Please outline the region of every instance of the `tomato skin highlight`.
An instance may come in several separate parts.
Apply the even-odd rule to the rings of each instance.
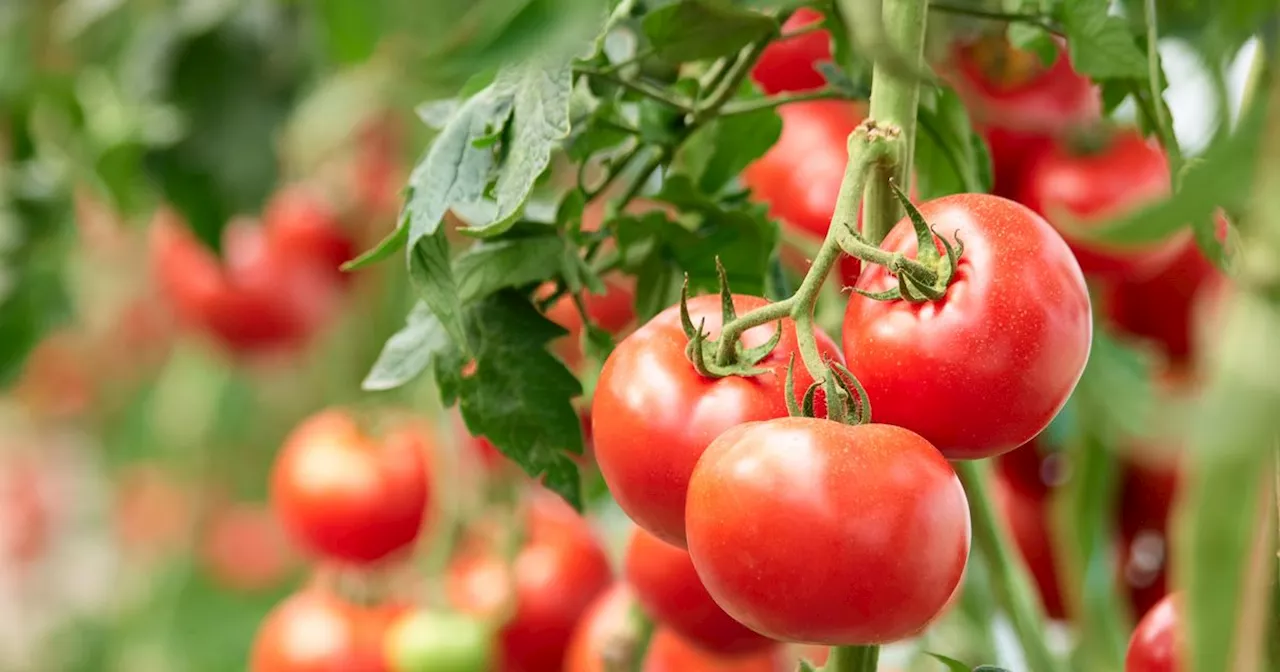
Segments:
[[[825,644],[878,644],[902,640],[920,632],[942,613],[959,586],[967,560],[971,535],[967,498],[950,464],[925,439],[903,428],[886,425],[851,426],[827,420],[796,417],[739,425],[722,434],[705,452],[690,481],[687,518],[690,555],[707,590],[728,614],[762,635],[785,641]]]
[[[250,656],[249,672],[387,672],[382,649],[385,632],[402,609],[390,606],[366,608],[351,604],[323,590],[312,588],[295,594],[274,608],[259,627]]]
[[[824,30],[817,30],[791,39],[774,41],[765,48],[752,72],[752,77],[766,93],[796,92],[818,89],[826,85],[825,79],[815,66],[820,62],[832,60],[830,34]],[[816,22],[823,20],[823,14],[811,8],[799,8],[782,26],[782,34],[794,31]]]
[[[321,412],[302,422],[287,438],[273,466],[271,477],[271,505],[285,527],[305,547],[324,556],[351,563],[371,563],[409,546],[421,531],[430,499],[426,441],[417,429],[406,428],[389,434],[381,443],[366,437],[349,414],[336,408]]]
[[[459,553],[448,569],[447,593],[450,603],[462,612],[481,617],[493,616],[509,598],[514,600],[515,612],[498,633],[498,670],[505,672],[536,672],[560,669],[575,626],[590,603],[612,583],[613,576],[608,557],[585,520],[560,499],[547,493],[540,493],[530,501],[526,515],[525,544],[518,552],[510,570],[492,540],[475,539]],[[514,595],[508,576],[509,570],[514,580]]]
[[[734,620],[717,605],[700,580],[688,552],[665,542],[640,528],[634,528],[625,557],[625,576],[645,611],[686,640],[707,651],[728,654],[739,654],[766,649],[776,645],[774,641],[756,633]]]
[[[641,668],[642,672],[787,672],[795,668],[787,659],[782,648],[776,644],[768,649],[740,656],[724,657],[699,649],[680,637],[669,628],[658,625],[650,641],[646,657]],[[609,672],[605,659],[615,638],[624,632],[636,601],[628,585],[619,583],[600,595],[580,621],[574,634],[564,668],[565,672]]]
[[[802,395],[812,380],[798,358],[795,322],[784,320],[781,341],[757,366],[769,372],[753,377],[732,376],[716,379],[701,377],[685,357],[687,339],[681,327],[679,306],[666,309],[619,344],[605,363],[595,391],[591,413],[595,455],[603,475],[618,504],[634,522],[661,539],[682,548],[685,543],[685,501],[689,477],[703,451],[722,431],[744,422],[782,417],[788,415],[784,393],[786,368],[791,357],[796,356],[794,395]],[[705,319],[705,330],[715,337],[719,335],[722,314],[719,295],[704,295],[688,300],[689,313],[695,326]],[[765,343],[775,334],[777,324],[767,324],[747,331],[740,341],[749,348]],[[739,315],[768,303],[762,298],[735,294],[733,301]],[[836,345],[821,332],[816,334],[819,353],[842,362]],[[826,413],[824,400],[819,413]]]
[[[1026,59],[1037,59],[1035,55],[1019,50],[1002,40],[992,42],[979,40],[956,45],[953,54],[957,66],[949,79],[969,111],[975,126],[988,143],[993,163],[994,182],[993,193],[1010,198],[1019,192],[1028,163],[1052,143],[1052,139],[1076,127],[1090,123],[1102,117],[1101,90],[1091,81],[1073,70],[1065,49],[1060,43],[1056,61],[1047,69]],[[1005,76],[992,72],[983,62],[990,58],[997,67],[1022,68]]]
[[[1168,195],[1171,191],[1168,161],[1160,146],[1131,129],[1118,132],[1110,138],[1106,147],[1095,153],[1075,154],[1062,142],[1055,143],[1030,163],[1018,200],[1051,221],[1068,242],[1086,275],[1115,279],[1148,277],[1166,267],[1192,243],[1190,232],[1185,230],[1156,243],[1139,246],[1117,247],[1081,239],[1068,227],[1101,223]]]
[[[882,302],[852,294],[844,318],[843,345],[851,371],[867,389],[874,421],[905,427],[918,433],[950,459],[975,459],[1006,453],[1036,437],[1063,407],[1080,378],[1091,347],[1092,315],[1084,278],[1066,243],[1045,221],[1026,207],[999,197],[982,194],[959,194],[928,201],[918,208],[940,235],[964,241],[965,249],[955,278],[941,301],[916,304],[903,300]],[[906,217],[888,235],[881,248],[914,256],[917,238]],[[897,284],[883,266],[868,266],[858,279],[857,288],[877,292]]]
[[[1125,660],[1125,672],[1178,672],[1182,669],[1181,658],[1183,645],[1182,634],[1183,608],[1181,595],[1176,593],[1166,597],[1158,603],[1141,619],[1131,638]]]

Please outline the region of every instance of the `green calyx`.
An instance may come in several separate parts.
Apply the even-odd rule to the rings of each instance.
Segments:
[[[955,244],[936,233],[896,183],[890,182],[892,190],[906,212],[917,235],[917,257],[912,259],[900,253],[890,253],[870,245],[848,222],[841,246],[846,252],[867,262],[883,265],[897,280],[897,286],[881,292],[870,292],[856,288],[852,290],[868,298],[881,301],[904,300],[916,303],[940,300],[945,297],[947,289],[955,278],[960,258],[964,251],[963,241],[955,234]],[[943,249],[942,254],[937,250],[939,243]]]
[[[853,374],[842,364],[829,358],[825,359],[827,374],[823,380],[812,382],[798,401],[794,394],[794,377],[795,357],[794,353],[789,362],[785,379],[786,401],[789,415],[793,417],[817,417],[816,404],[816,393],[821,387],[827,402],[826,419],[852,425],[867,424],[871,418],[871,406],[865,389]]]
[[[683,329],[689,340],[684,353],[699,374],[706,377],[719,378],[733,375],[748,377],[768,373],[769,369],[757,366],[781,342],[782,326],[780,319],[773,336],[766,342],[754,347],[747,347],[737,338],[723,343],[717,339],[712,339],[704,329],[705,320],[694,326],[688,308],[688,279],[686,275],[680,302],[680,315]],[[717,257],[716,263],[719,276],[722,308],[722,326],[736,321],[738,317],[723,265]]]

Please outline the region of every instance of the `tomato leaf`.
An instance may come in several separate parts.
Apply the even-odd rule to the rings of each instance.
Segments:
[[[382,391],[397,388],[414,379],[429,366],[433,357],[450,345],[449,337],[440,321],[433,314],[425,302],[419,301],[408,315],[405,326],[386,341],[380,354],[362,383],[362,389],[369,391]]]
[[[463,229],[464,233],[485,237],[491,237],[507,231],[514,222],[537,180],[547,168],[552,152],[570,133],[569,103],[572,86],[572,70],[568,61],[552,62],[535,59],[524,64],[501,70],[489,90],[494,99],[507,101],[512,108],[509,142],[494,191],[498,211],[490,223]]]
[[[933,658],[946,666],[949,672],[970,672],[970,666],[956,659],[944,655],[931,652],[925,652],[925,654]]]
[[[407,223],[403,223],[385,237],[374,247],[366,251],[355,258],[344,263],[340,267],[342,271],[349,272],[361,269],[382,261],[404,248],[409,237],[409,228]]]
[[[547,279],[555,275],[560,268],[566,242],[557,235],[540,235],[527,237],[482,242],[472,246],[454,260],[453,271],[460,299],[464,303],[470,303],[481,299],[503,288],[523,285]]]
[[[1095,79],[1113,79],[1117,78],[1140,79],[1146,77],[1147,63],[1144,54],[1138,47],[1133,34],[1123,18],[1109,14],[1109,2],[1105,0],[1072,0],[1060,4],[1061,21],[1066,31],[1070,57],[1073,66],[1080,73]]]
[[[775,20],[763,14],[733,7],[725,3],[708,0],[684,0],[663,6],[645,16],[642,23],[645,33],[658,56],[672,62],[695,61],[733,54],[750,43],[763,39],[776,32],[779,27]]]
[[[782,128],[782,119],[772,108],[758,111],[721,118],[699,130],[698,135],[705,135],[712,149],[697,180],[699,189],[706,193],[717,193],[753,161],[762,156],[779,138]]]
[[[462,373],[466,359],[456,350],[436,361],[437,380],[447,401],[455,396],[468,429],[475,436],[484,436],[532,477],[544,476],[544,484],[581,509],[582,495],[577,467],[565,453],[582,454],[583,440],[579,418],[569,400],[583,392],[579,382],[563,363],[544,348],[546,343],[568,333],[538,312],[524,296],[512,290],[504,290],[482,300],[467,311],[466,324],[468,335],[476,345],[474,371]]]
[[[974,131],[964,107],[957,95],[950,88],[935,89],[932,96],[922,96],[922,102],[917,111],[919,126],[914,162],[917,187],[922,198],[927,199],[959,192],[984,193],[991,189],[991,161],[985,143]]]
[[[449,258],[448,243],[443,229],[437,228],[433,234],[419,239],[410,249],[409,271],[410,277],[420,296],[454,341],[464,352],[470,350],[462,322],[462,306]]]

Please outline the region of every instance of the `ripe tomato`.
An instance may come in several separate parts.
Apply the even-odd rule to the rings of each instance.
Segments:
[[[619,637],[624,636],[635,600],[626,584],[615,584],[611,589],[600,595],[580,621],[574,633],[564,668],[565,672],[608,672],[618,667],[610,665],[609,656],[626,656],[625,645],[619,650]],[[782,648],[775,644],[765,650],[740,656],[724,657],[702,650],[682,639],[671,629],[659,623],[652,637],[641,670],[645,672],[783,672],[793,669]]]
[[[606,293],[599,295],[584,291],[582,297],[588,315],[599,327],[616,336],[628,330],[636,320],[633,306],[634,294],[631,283],[622,277],[609,277],[605,279]],[[554,350],[571,370],[575,370],[582,364],[583,356],[581,345],[583,322],[571,296],[563,296],[545,311],[548,318],[570,333],[553,343]]]
[[[866,388],[874,420],[914,430],[952,459],[975,459],[1008,452],[1037,436],[1065,404],[1081,375],[1091,347],[1092,324],[1089,298],[1082,274],[1066,243],[1047,223],[1028,208],[999,197],[982,194],[960,194],[927,201],[919,209],[940,235],[963,241],[965,247],[955,279],[940,302],[913,303],[905,300],[877,301],[854,294],[850,298],[843,326],[843,346],[852,371]],[[883,249],[914,255],[917,240],[909,220],[902,219],[882,243]],[[875,293],[897,285],[884,266],[867,267],[855,286]]]
[[[250,657],[249,672],[387,672],[382,649],[386,631],[401,609],[394,607],[359,607],[318,588],[312,588],[295,594],[274,608],[262,623],[256,636]]]
[[[1027,161],[1040,153],[1057,136],[1076,126],[1092,122],[1101,116],[1101,98],[1099,89],[1092,81],[1074,71],[1061,44],[1056,60],[1051,66],[1045,67],[1034,54],[1013,47],[1002,36],[957,45],[954,52],[956,67],[950,79],[990,148],[994,171],[994,193],[1011,197],[1018,192]]]
[[[849,425],[814,418],[783,418],[734,426],[714,441],[698,463],[689,484],[687,516],[689,554],[707,590],[726,612],[755,631],[778,640],[827,644],[876,644],[897,641],[919,633],[945,609],[961,582],[971,542],[967,498],[950,464],[929,442],[908,430],[888,425]]]
[[[715,602],[699,578],[688,553],[659,539],[637,527],[632,534],[625,558],[625,577],[645,610],[657,621],[704,650],[728,654],[738,654],[770,648],[777,643],[752,631],[726,614]]]
[[[294,565],[294,551],[279,524],[265,507],[244,503],[221,506],[211,514],[201,541],[200,556],[205,567],[222,586],[241,591],[256,591],[270,588],[279,584]]]
[[[687,339],[681,327],[679,306],[672,306],[657,316],[619,344],[603,366],[594,396],[591,414],[596,458],[606,482],[622,509],[640,526],[669,543],[684,547],[685,499],[690,474],[707,445],[724,430],[744,422],[787,416],[785,374],[789,359],[796,355],[795,394],[802,395],[812,381],[798,357],[794,322],[786,320],[780,343],[757,365],[769,372],[755,377],[703,378],[685,357]],[[719,334],[722,313],[719,296],[707,295],[690,299],[687,306],[694,325],[705,319],[705,328],[714,336]],[[764,344],[773,336],[778,325],[769,324],[747,331],[741,341],[749,347]],[[739,315],[766,304],[763,298],[735,295],[734,303]],[[829,338],[818,332],[816,341],[823,356],[839,359],[839,353]]]
[[[560,669],[574,626],[593,599],[612,582],[612,572],[607,556],[586,522],[561,500],[547,493],[541,493],[529,501],[524,530],[525,540],[510,569],[491,540],[474,539],[455,559],[449,568],[447,590],[450,602],[462,612],[489,618],[501,611],[509,598],[514,604],[514,612],[498,634],[500,669],[504,672],[537,672]]]
[[[993,480],[993,494],[1000,517],[1011,533],[1037,588],[1046,613],[1050,618],[1063,619],[1067,616],[1059,582],[1051,529],[1052,520],[1048,503],[1049,491],[1048,487],[1041,487],[1038,491],[1018,484],[1010,478],[1005,470],[997,469],[997,478]],[[1001,457],[1002,461],[1006,457],[1023,453],[1034,446],[1028,445]]]
[[[389,669],[393,672],[486,672],[490,666],[492,635],[484,624],[470,617],[449,613],[420,611],[404,614],[395,620],[387,633],[384,650]]]
[[[263,215],[263,226],[267,229],[271,245],[280,251],[282,258],[289,262],[312,268],[336,280],[347,280],[350,276],[339,269],[342,264],[356,256],[354,241],[343,229],[337,214],[316,194],[303,186],[292,186],[277,192],[266,206]]]
[[[862,104],[831,100],[794,103],[777,108],[783,122],[780,139],[760,158],[747,167],[743,173],[743,180],[757,198],[769,204],[771,216],[806,234],[822,239],[828,231],[848,159],[848,137],[866,115],[866,109]],[[860,267],[859,259],[842,254],[840,261],[841,277],[847,285],[856,280]]]
[[[1180,594],[1173,594],[1164,598],[1147,613],[1138,624],[1130,640],[1125,663],[1125,672],[1176,672],[1181,669],[1182,633],[1182,607]]]
[[[271,477],[271,503],[276,515],[301,544],[317,553],[347,562],[366,563],[378,560],[411,544],[420,532],[429,503],[428,450],[422,431],[407,427],[390,434],[380,443],[364,435],[351,414],[332,408],[303,421],[286,439],[273,467]]]
[[[1018,199],[1054,224],[1069,242],[1083,271],[1092,276],[1114,279],[1147,277],[1169,265],[1191,242],[1189,230],[1152,244],[1136,247],[1115,247],[1075,237],[1070,227],[1101,223],[1167,195],[1172,190],[1167,159],[1162,149],[1132,129],[1116,133],[1104,148],[1092,153],[1075,153],[1062,142],[1057,142],[1030,163]]]
[[[772,42],[765,49],[753,70],[752,76],[765,92],[771,94],[789,91],[802,91],[822,88],[827,82],[815,66],[820,62],[832,60],[830,34],[825,30],[816,30],[790,39]],[[800,8],[782,25],[782,33],[786,34],[822,20],[822,14],[816,10],[808,8]]]

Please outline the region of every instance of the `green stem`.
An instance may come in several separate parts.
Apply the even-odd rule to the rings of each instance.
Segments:
[[[1053,34],[1058,35],[1064,35],[1065,31],[1046,17],[1035,14],[994,11],[968,5],[934,1],[930,5],[930,9],[935,11],[996,21],[1015,22],[1033,25]]]
[[[846,93],[830,88],[825,88],[816,90],[796,93],[783,94],[771,97],[740,102],[736,104],[726,104],[721,112],[719,117],[725,117],[749,113],[772,108],[791,103],[819,100],[838,99],[854,99]]]
[[[692,119],[691,126],[697,126],[717,114],[722,107],[735,95],[743,82],[770,42],[766,40],[760,40],[746,47],[720,80],[705,103],[691,113]]]
[[[693,113],[692,107],[684,101],[676,98],[665,91],[640,81],[623,77],[611,71],[580,66],[576,68],[578,73],[621,87],[664,104],[686,114]]]
[[[1026,568],[1021,559],[1014,554],[1012,540],[998,520],[989,488],[989,468],[985,461],[958,461],[953,463],[968,496],[975,543],[987,567],[996,596],[1010,618],[1027,660],[1028,669],[1046,672],[1061,672],[1062,666],[1046,647],[1041,627],[1044,617],[1043,610],[1035,593]]]
[[[873,70],[869,117],[878,123],[895,126],[901,130],[901,141],[897,143],[898,151],[879,167],[876,174],[866,187],[865,200],[864,237],[873,245],[878,244],[902,215],[901,207],[889,186],[891,178],[901,185],[909,184],[916,125],[916,114],[919,98],[919,80],[904,73],[897,73],[877,62]],[[922,68],[925,30],[927,20],[928,0],[892,0],[884,3],[883,16],[888,44],[907,58],[910,66],[917,69]],[[848,16],[856,16],[859,0],[840,0]]]
[[[838,646],[831,649],[827,663],[823,668],[823,672],[875,672],[878,664],[879,646]]]
[[[664,147],[650,157],[642,166],[630,184],[617,203],[617,208],[620,212],[638,195],[654,171],[658,169],[665,161],[669,155],[669,150]]]
[[[1180,174],[1183,161],[1182,152],[1173,131],[1168,109],[1163,98],[1160,85],[1161,79],[1160,58],[1158,48],[1158,39],[1157,12],[1154,0],[1144,0],[1144,13],[1147,45],[1148,85],[1158,133],[1169,159],[1171,174],[1176,177]]]

